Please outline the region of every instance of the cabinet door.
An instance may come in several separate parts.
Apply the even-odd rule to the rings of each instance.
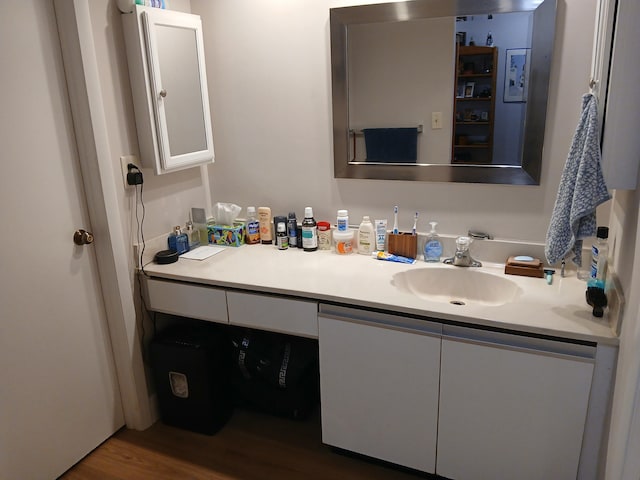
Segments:
[[[167,171],[179,169],[212,160],[213,156],[213,148],[208,101],[201,22],[198,16],[152,9],[145,10],[142,17],[145,25],[147,56],[149,64],[151,87],[154,100],[160,157],[163,169]]]
[[[258,329],[311,338],[318,338],[317,316],[318,307],[316,302],[285,298],[281,297],[242,292],[228,291],[227,296],[229,320],[230,324]]]
[[[458,480],[535,479],[576,479],[593,370],[595,348],[578,345],[445,326],[443,330],[437,474]]]
[[[146,278],[147,302],[148,308],[152,311],[167,313],[185,317],[220,323],[228,323],[227,304],[225,291],[219,288],[151,278]]]
[[[212,162],[214,157],[201,21],[199,16],[180,12],[136,5],[133,13],[122,15],[129,70],[135,113],[141,163],[146,167],[152,167],[158,175]]]
[[[433,473],[435,468],[440,352],[440,325],[427,322],[365,312],[366,318],[359,318],[357,314],[351,318],[326,314],[319,315],[319,340],[321,384],[322,439],[326,444],[419,470]]]

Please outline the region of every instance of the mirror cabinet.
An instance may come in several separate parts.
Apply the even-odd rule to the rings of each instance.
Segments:
[[[551,63],[555,32],[556,0],[414,0],[333,8],[330,13],[334,177],[342,178],[537,185],[540,179]],[[409,140],[413,155],[388,154],[382,162],[379,155],[369,155],[367,144],[375,145],[378,150],[403,152]],[[510,71],[519,61],[526,70],[525,74]],[[414,132],[407,142],[399,135],[409,128]],[[376,133],[376,143],[367,140]],[[384,138],[392,139],[378,148]]]
[[[199,16],[185,13],[135,5],[134,11],[122,15],[141,162],[144,167],[154,168],[156,174],[163,174],[213,162],[214,154],[203,45],[202,26]]]

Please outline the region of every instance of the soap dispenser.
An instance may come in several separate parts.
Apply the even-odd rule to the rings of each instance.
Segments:
[[[438,234],[437,235],[436,228],[437,222],[429,222],[431,226],[431,230],[426,240],[424,250],[424,262],[439,262],[441,258],[443,250],[443,247]]]

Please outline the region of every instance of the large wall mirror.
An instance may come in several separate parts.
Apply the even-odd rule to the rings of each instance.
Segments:
[[[348,178],[537,185],[540,179],[550,69],[555,30],[556,0],[416,0],[410,1],[336,8],[330,10],[333,114],[334,172],[335,178]]]

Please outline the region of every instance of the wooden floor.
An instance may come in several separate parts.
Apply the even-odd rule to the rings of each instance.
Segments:
[[[148,479],[267,480],[331,480],[335,479],[372,480],[415,480],[424,476],[337,453],[321,443],[319,414],[304,422],[295,422],[237,409],[228,424],[213,437],[167,426],[159,422],[144,432],[122,429],[60,478],[64,480],[144,480]]]

